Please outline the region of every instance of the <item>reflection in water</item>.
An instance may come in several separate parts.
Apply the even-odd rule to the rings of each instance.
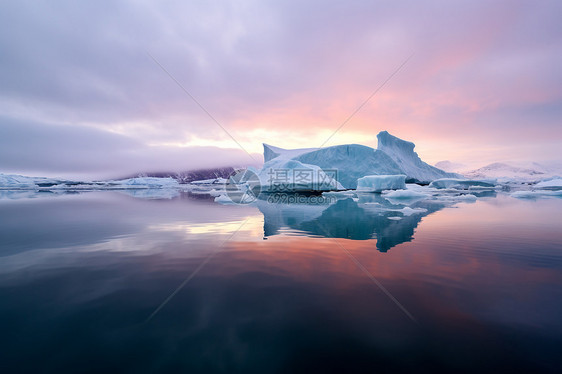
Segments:
[[[324,237],[360,240],[376,239],[376,247],[379,251],[384,252],[399,244],[412,240],[415,229],[423,217],[451,205],[453,201],[447,202],[437,200],[399,201],[393,201],[386,199],[380,194],[359,194],[357,199],[347,198],[339,199],[335,203],[315,204],[292,204],[272,203],[262,200],[257,201],[257,206],[264,216],[264,233],[265,237],[281,234],[284,229],[290,229],[296,234]]]
[[[562,340],[562,245],[560,212],[562,201],[521,201],[503,196],[482,198],[473,204],[458,205],[458,209],[442,209],[457,202],[454,197],[413,201],[391,201],[373,194],[337,200],[325,205],[284,205],[258,201],[256,206],[222,206],[209,200],[182,195],[170,200],[139,199],[118,193],[103,192],[53,198],[0,202],[0,348],[3,372],[289,372],[453,372],[560,371],[562,358],[558,353]],[[330,238],[334,237],[409,310],[420,324],[412,323]],[[142,322],[214,252],[218,253],[147,323]],[[223,245],[243,221],[247,225]],[[375,241],[379,250],[394,248],[384,255],[373,249]]]

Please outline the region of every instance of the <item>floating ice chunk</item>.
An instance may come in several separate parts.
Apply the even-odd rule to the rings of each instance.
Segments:
[[[392,216],[386,218],[390,220],[395,220],[397,221],[402,219],[402,217]]]
[[[234,203],[230,197],[229,198],[226,194],[222,194],[216,197],[215,197],[214,201],[218,203],[227,204],[234,204]]]
[[[472,187],[481,187],[494,188],[497,182],[495,179],[470,180],[466,179],[446,178],[442,178],[432,181],[429,185],[429,187],[441,189],[459,189],[463,190],[468,189]]]
[[[535,185],[534,187],[539,189],[552,190],[562,190],[562,178],[553,178],[555,179],[545,180],[540,182]]]
[[[397,191],[392,191],[383,194],[384,197],[390,199],[398,200],[421,199],[429,197],[429,195],[425,193],[415,191],[411,190],[395,190]]]
[[[211,196],[216,197],[220,196],[220,195],[225,193],[225,191],[224,190],[220,190],[212,189],[207,193]]]
[[[385,190],[392,190],[405,189],[406,187],[405,183],[406,175],[368,175],[357,180],[357,192],[381,192]]]

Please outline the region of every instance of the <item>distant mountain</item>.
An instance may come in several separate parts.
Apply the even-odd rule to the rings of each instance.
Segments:
[[[170,177],[176,179],[180,183],[184,184],[199,180],[211,179],[216,178],[227,178],[236,170],[232,167],[220,167],[222,168],[199,169],[180,172],[157,172],[141,173],[126,177],[126,178],[141,177],[154,177],[165,178]]]
[[[465,165],[461,163],[454,162],[447,160],[443,160],[445,161],[440,161],[435,164],[434,166],[438,168],[447,172],[458,172],[466,168],[466,165]]]
[[[509,180],[516,180],[530,182],[537,181],[557,175],[556,171],[545,167],[537,163],[532,163],[528,165],[518,165],[496,162],[480,168],[462,173],[465,177],[473,179],[490,178]]]

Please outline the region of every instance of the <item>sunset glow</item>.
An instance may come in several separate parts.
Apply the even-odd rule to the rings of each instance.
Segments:
[[[376,147],[376,133],[383,130],[416,143],[419,156],[431,163],[446,159],[477,167],[490,162],[514,160],[545,161],[557,159],[562,137],[560,123],[562,97],[560,3],[496,2],[427,3],[329,2],[249,2],[239,3],[180,3],[157,7],[136,2],[134,10],[125,3],[56,6],[23,2],[3,3],[0,16],[2,60],[0,74],[0,166],[3,170],[52,174],[89,174],[95,176],[160,169],[183,170],[198,166],[245,165],[255,162],[178,86],[178,82],[249,152],[260,158],[262,141],[287,148],[320,146],[377,88],[381,88],[326,145],[358,143]],[[380,87],[406,59],[411,58],[387,83]],[[115,161],[110,168],[104,160],[106,156]]]

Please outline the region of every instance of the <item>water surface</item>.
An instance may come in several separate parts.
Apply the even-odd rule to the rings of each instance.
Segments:
[[[0,199],[0,360],[3,372],[118,371],[125,372],[176,371],[203,372],[304,372],[447,371],[452,372],[518,370],[559,372],[562,367],[562,234],[561,199],[517,200],[501,194],[480,197],[475,203],[452,204],[423,201],[410,205],[415,212],[405,216],[378,195],[339,200],[322,205],[260,203],[247,206],[227,206],[214,203],[212,199],[184,194],[173,199],[140,199],[113,191],[8,201]]]

